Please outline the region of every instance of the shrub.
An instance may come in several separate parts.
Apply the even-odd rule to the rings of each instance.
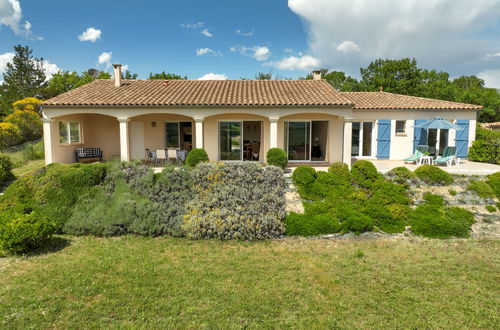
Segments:
[[[381,174],[377,170],[375,166],[371,162],[364,160],[358,160],[352,165],[351,172],[351,177],[353,182],[359,186],[366,188],[370,188],[374,182],[382,178]]]
[[[43,127],[42,122],[39,115],[33,111],[27,110],[16,110],[11,114],[4,118],[4,123],[10,123],[18,127],[21,136],[24,141],[30,141],[38,139],[42,136]]]
[[[428,192],[423,195],[423,197],[424,201],[429,204],[432,205],[440,206],[444,206],[444,200],[442,196],[435,194],[433,194]]]
[[[457,191],[453,189],[449,189],[449,194],[452,196],[456,196],[457,195]]]
[[[331,164],[328,170],[331,173],[347,179],[348,181],[350,178],[350,174],[348,165],[344,163],[340,162],[335,162]]]
[[[415,234],[427,237],[434,238],[467,237],[470,235],[471,226],[474,222],[474,216],[470,211],[457,207],[442,207],[427,203],[417,207],[417,208],[410,213],[409,222],[411,225],[412,230]]]
[[[490,186],[495,193],[498,199],[500,199],[500,172],[497,172],[493,174],[487,176],[487,180],[486,181]]]
[[[425,164],[418,167],[415,171],[416,176],[423,181],[429,184],[438,185],[446,185],[451,183],[454,181],[452,176],[448,173],[438,167],[433,165],[429,165]]]
[[[316,170],[310,166],[306,166],[302,165],[303,166],[298,166],[293,172],[292,176],[293,180],[296,185],[304,185],[312,183],[316,178]]]
[[[10,180],[14,178],[14,176],[12,172],[12,163],[9,157],[5,155],[0,155],[0,185],[3,185],[5,182]]]
[[[333,199],[340,199],[344,198],[352,192],[353,192],[353,188],[348,178],[345,178],[335,174],[321,171],[316,173],[316,179],[310,184],[298,186],[298,193],[304,198],[310,200],[322,200],[326,198]]]
[[[283,219],[285,215],[285,182],[282,170],[273,166],[263,167],[256,163],[240,162],[220,164],[207,163],[198,165],[192,172],[196,196],[188,204],[182,227],[188,237],[194,239],[210,238],[229,239],[262,239],[278,237],[284,233]]]
[[[409,206],[400,204],[392,204],[387,206],[381,205],[375,202],[370,202],[365,205],[363,209],[363,213],[373,219],[373,225],[377,227],[383,231],[387,233],[396,233],[404,231],[407,221],[407,217],[409,210]]]
[[[387,205],[395,203],[398,204],[409,204],[410,201],[406,190],[403,186],[384,180],[380,180],[373,183],[372,190],[372,194],[371,201],[377,203],[381,205]]]
[[[493,198],[495,197],[495,193],[492,188],[487,182],[483,181],[474,180],[467,186],[467,190],[475,192],[479,197],[484,198]]]
[[[267,155],[266,153],[267,164],[279,167],[279,168],[284,169],[287,167],[288,163],[288,159],[287,155],[284,150],[283,150],[279,148],[272,148],[268,150]]]
[[[337,211],[337,215],[340,221],[342,230],[345,232],[351,231],[357,234],[364,232],[373,230],[374,222],[372,218],[358,211],[351,207],[342,207]]]
[[[40,107],[43,102],[43,101],[37,98],[33,97],[28,97],[23,99],[16,101],[12,104],[14,111],[31,111],[35,113],[37,113],[40,111]]]
[[[0,215],[0,248],[13,253],[23,253],[39,247],[56,231],[57,227],[55,223],[47,218],[33,212],[29,214],[24,214],[9,212],[5,212]]]
[[[188,154],[186,158],[186,164],[191,167],[196,167],[199,163],[203,162],[207,162],[209,160],[207,152],[203,149],[199,148],[193,148]]]
[[[407,182],[415,177],[417,175],[405,167],[398,167],[394,168],[386,174],[394,181],[394,182],[402,184]]]
[[[500,132],[486,129],[482,128],[478,125],[476,132],[476,140],[472,144],[472,145],[469,149],[468,155],[468,159],[472,161],[485,162],[492,162],[500,165],[500,154],[496,154],[496,158],[492,158],[493,154],[491,148],[486,145],[500,144]]]
[[[290,213],[285,219],[286,234],[290,236],[296,235],[307,236],[316,236],[326,234],[337,233],[340,229],[340,225],[338,220],[334,216],[326,214],[306,215],[304,214]]]
[[[496,212],[497,210],[495,206],[491,205],[486,205],[486,210],[491,213]]]
[[[0,123],[0,148],[6,148],[11,146],[16,145],[22,142],[22,137],[20,129],[15,125],[11,123],[1,122]]]

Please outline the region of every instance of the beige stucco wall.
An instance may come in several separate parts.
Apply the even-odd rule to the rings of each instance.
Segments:
[[[103,151],[103,155],[104,159],[109,159],[114,156],[119,156],[120,152],[119,145],[119,131],[118,122],[115,118],[103,115],[89,114],[79,114],[77,115],[69,115],[56,117],[51,123],[53,152],[53,159],[55,162],[70,163],[75,161],[75,148],[80,147],[100,147]],[[66,145],[59,142],[59,121],[79,121],[81,129],[81,137],[82,143]]]
[[[374,111],[360,111],[354,110],[352,116],[353,120],[373,120],[375,124],[372,137],[375,140],[373,153],[374,159],[377,153],[376,142],[378,130],[377,120],[391,120],[391,140],[390,159],[395,160],[401,160],[407,157],[413,153],[414,121],[418,119],[421,120],[429,120],[437,117],[441,117],[451,122],[458,120],[470,120],[469,131],[469,147],[475,138],[476,124],[476,119],[477,111],[467,111],[463,110],[457,111],[432,111],[426,110],[418,111],[414,110]],[[396,135],[395,131],[396,127],[396,120],[406,120],[406,134],[400,135]],[[449,144],[454,146],[455,130],[450,130],[449,137]]]

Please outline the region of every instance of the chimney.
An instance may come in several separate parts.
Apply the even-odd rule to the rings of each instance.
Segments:
[[[313,80],[321,80],[321,71],[319,70],[314,70],[313,73]]]
[[[122,84],[122,76],[121,69],[122,65],[120,64],[113,64],[114,70],[114,83],[115,87],[120,87]]]

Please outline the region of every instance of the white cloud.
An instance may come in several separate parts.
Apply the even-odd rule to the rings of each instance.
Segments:
[[[271,53],[268,47],[262,46],[245,47],[243,46],[233,46],[228,49],[232,52],[239,52],[243,55],[252,57],[256,59],[258,61],[264,61],[268,59]]]
[[[225,74],[208,73],[199,78],[196,80],[227,80],[228,78],[229,77]]]
[[[296,70],[309,71],[313,69],[318,69],[320,65],[320,61],[318,59],[308,55],[305,55],[300,57],[292,56],[286,57],[278,61],[265,63],[265,65],[270,66],[270,65],[274,66],[279,69],[284,70]]]
[[[343,41],[341,44],[336,47],[337,50],[345,53],[354,52],[359,52],[360,50],[359,46],[355,43],[352,41]]]
[[[195,23],[184,23],[180,24],[181,27],[187,29],[195,29],[200,28],[204,26],[204,22],[197,22]]]
[[[254,30],[252,29],[253,30],[246,32],[241,31],[243,30],[237,29],[235,32],[236,35],[240,35],[246,37],[250,37],[254,35]]]
[[[48,62],[50,61],[44,60],[43,59],[42,66],[48,81],[52,76],[53,74],[57,73],[62,70],[55,64]]]
[[[209,48],[200,48],[196,50],[196,55],[199,56],[210,54],[211,55],[217,56],[221,56],[223,54],[219,52]]]
[[[8,63],[12,62],[13,58],[14,58],[15,54],[11,52],[6,52],[8,53],[1,54],[0,57],[0,74],[3,74],[5,71],[7,64]]]
[[[289,48],[285,48],[284,51],[286,53],[290,53],[290,54],[295,52],[293,50]]]
[[[0,25],[4,25],[10,27],[16,35],[21,35],[23,34],[27,36],[31,35],[31,23],[27,21],[22,22],[22,11],[21,6],[19,0],[0,0]]]
[[[86,41],[95,42],[99,39],[100,39],[102,31],[93,27],[90,27],[88,28],[78,36],[78,39],[81,41]]]
[[[201,31],[199,32],[202,34],[208,37],[213,37],[213,34],[209,32],[210,31],[206,28]]]
[[[452,74],[475,73],[497,67],[500,63],[492,61],[483,64],[486,54],[498,53],[500,27],[497,23],[500,16],[500,0],[435,0],[431,1],[411,0],[400,1],[390,0],[288,0],[289,8],[303,20],[307,29],[309,49],[307,53],[319,59],[324,66],[343,70],[351,74],[359,72],[359,68],[367,66],[370,61],[379,58],[390,58],[415,57],[420,66],[445,70]],[[359,51],[344,41],[354,41]]]
[[[102,52],[98,57],[98,63],[99,65],[104,64],[107,66],[105,67],[110,67],[111,65],[112,52]]]
[[[500,69],[494,69],[490,70],[486,70],[478,74],[478,77],[484,80],[485,81],[485,85],[486,87],[500,89]]]

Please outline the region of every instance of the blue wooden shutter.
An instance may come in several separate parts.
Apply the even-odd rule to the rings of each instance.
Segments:
[[[414,133],[413,148],[413,152],[415,152],[417,146],[420,145],[426,145],[427,143],[427,130],[422,128],[414,127]],[[418,125],[425,123],[428,120],[415,120],[415,126]]]
[[[457,119],[456,124],[462,128],[464,129],[460,130],[456,131],[455,145],[457,148],[457,157],[463,158],[467,158],[468,154],[469,131],[469,120],[458,120]]]
[[[378,128],[377,151],[377,159],[389,159],[390,155],[390,148],[391,126],[391,120],[378,120]]]

